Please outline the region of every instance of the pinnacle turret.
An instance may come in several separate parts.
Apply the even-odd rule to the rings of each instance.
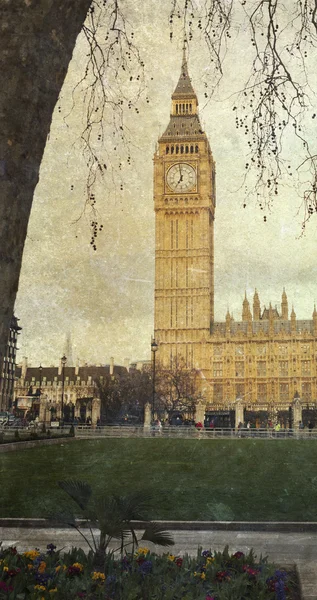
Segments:
[[[282,298],[281,307],[281,318],[284,320],[288,320],[288,304],[287,295],[285,291],[285,288],[283,288]]]
[[[253,299],[253,320],[260,320],[261,309],[259,297],[257,290],[256,288],[255,291]]]
[[[248,302],[246,291],[245,293],[245,297],[243,302],[242,317],[242,321],[248,321],[252,320],[252,315],[251,313],[249,301]]]

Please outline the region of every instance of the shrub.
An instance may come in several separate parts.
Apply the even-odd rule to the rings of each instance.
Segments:
[[[19,431],[17,428],[14,433],[14,437],[16,441],[20,440],[20,436]]]
[[[75,435],[74,425],[72,424],[69,431],[69,437],[74,437]]]

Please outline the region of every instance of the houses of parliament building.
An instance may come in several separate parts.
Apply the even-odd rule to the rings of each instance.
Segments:
[[[317,397],[317,312],[315,306],[311,319],[297,320],[294,308],[290,309],[285,289],[281,291],[281,308],[261,306],[260,294],[256,290],[250,305],[246,295],[243,302],[241,322],[235,321],[228,311],[223,322],[214,322],[214,226],[216,203],[216,173],[214,160],[207,136],[202,129],[198,113],[198,100],[189,77],[186,59],[184,54],[180,77],[172,97],[170,120],[166,129],[159,139],[154,161],[155,255],[155,336],[158,347],[157,358],[168,367],[178,357],[182,357],[188,368],[195,369],[206,411],[227,409],[239,399],[244,408],[255,410],[285,410],[296,401],[303,407],[313,407]]]

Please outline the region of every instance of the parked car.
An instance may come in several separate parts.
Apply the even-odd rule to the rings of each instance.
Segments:
[[[17,419],[14,414],[9,414],[8,417],[7,423],[5,423],[9,426],[15,425],[14,424]]]

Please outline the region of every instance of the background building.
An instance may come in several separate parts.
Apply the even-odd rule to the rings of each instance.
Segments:
[[[180,357],[184,358],[188,368],[196,368],[198,375],[197,384],[201,389],[206,412],[221,411],[228,414],[238,398],[243,409],[289,422],[289,408],[294,398],[308,409],[314,409],[317,398],[316,380],[317,334],[317,313],[315,307],[311,319],[298,321],[293,307],[289,317],[288,299],[284,288],[279,309],[271,306],[262,308],[257,290],[254,295],[252,310],[246,296],[243,302],[241,321],[236,322],[228,311],[224,322],[214,322],[214,222],[216,201],[215,178],[215,164],[207,137],[202,129],[198,114],[198,101],[189,77],[186,60],[184,55],[180,78],[172,97],[170,121],[164,133],[160,138],[154,158],[154,204],[156,219],[155,280],[155,337],[159,344],[157,359],[167,366]],[[240,419],[246,417],[240,410]],[[297,413],[297,422],[303,413]]]
[[[96,380],[102,381],[108,375],[116,375],[126,371],[126,367],[114,365],[113,358],[109,365],[99,366],[68,366],[61,361],[59,367],[29,367],[26,359],[24,359],[22,365],[17,368],[17,379],[15,387],[15,405],[17,410],[24,413],[31,413],[34,417],[38,416],[40,421],[48,422],[55,419],[60,419],[63,405],[65,422],[77,418],[82,422],[90,420],[94,425],[100,416],[100,402],[97,391]]]
[[[12,316],[8,337],[6,352],[6,354],[1,361],[0,392],[0,411],[8,411],[11,409],[13,401],[16,364],[17,340],[19,333],[22,329],[18,324],[18,319],[14,316]]]

